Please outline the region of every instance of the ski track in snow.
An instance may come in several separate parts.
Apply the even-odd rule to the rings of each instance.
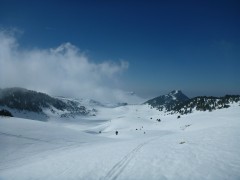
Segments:
[[[121,174],[127,166],[131,160],[135,157],[136,153],[138,153],[143,146],[144,146],[155,139],[157,139],[155,138],[153,139],[152,139],[148,141],[144,142],[140,144],[136,147],[130,152],[121,159],[123,160],[121,160],[112,167],[108,172],[105,177],[99,179],[102,180],[116,180]]]

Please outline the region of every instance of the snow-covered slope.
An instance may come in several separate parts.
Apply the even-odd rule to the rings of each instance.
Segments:
[[[88,117],[77,119],[45,122],[33,121],[25,119],[0,117],[0,179],[104,179],[212,179],[240,179],[240,108],[239,103],[235,103],[226,109],[219,109],[212,112],[206,112],[196,111],[190,114],[184,115],[178,119],[176,115],[167,115],[155,109],[151,109],[149,105],[130,105],[113,108],[100,107],[96,116]],[[119,134],[115,135],[116,130]],[[160,118],[160,122],[156,120]]]
[[[97,107],[112,108],[122,106],[129,104],[139,104],[144,102],[144,99],[139,97],[133,92],[122,92],[115,95],[122,101],[118,102],[99,102],[93,99],[79,98],[58,97],[54,97],[47,94],[26,89],[17,87],[15,88],[10,88],[0,89],[0,110],[4,109],[7,110],[15,117],[37,120],[46,121],[53,119],[65,118],[79,118],[79,116],[95,116],[97,111]]]
[[[91,111],[84,106],[83,106],[77,101],[65,98],[59,98],[50,96],[46,94],[22,88],[7,88],[5,89],[0,89],[0,109],[6,109],[12,113],[16,117],[46,121],[50,118],[57,117],[55,118],[66,117],[73,117],[81,115],[91,115]]]
[[[177,104],[189,100],[189,98],[179,90],[174,90],[166,95],[162,95],[155,98],[149,100],[144,103],[147,104],[148,104],[155,108],[160,109],[158,110],[163,110],[165,109],[169,111],[170,110]]]

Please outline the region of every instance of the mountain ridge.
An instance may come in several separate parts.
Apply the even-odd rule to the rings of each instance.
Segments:
[[[0,89],[0,105],[2,108],[7,107],[9,111],[10,110],[23,111],[27,111],[43,115],[47,120],[47,115],[45,111],[47,108],[52,114],[56,114],[62,117],[66,117],[70,116],[74,117],[76,115],[87,115],[91,112],[88,110],[78,102],[77,101],[65,100],[61,100],[60,98],[52,97],[44,93],[38,92],[31,90],[26,89],[17,87],[14,88],[12,88]]]
[[[144,104],[148,104],[152,106],[154,108],[156,108],[162,111],[165,107],[166,110],[171,110],[173,106],[175,106],[177,103],[185,101],[190,99],[185,95],[183,94],[181,90],[174,90],[169,93],[168,94],[159,96],[155,98],[153,98],[145,102]]]
[[[193,110],[200,111],[212,111],[218,109],[226,108],[230,107],[230,104],[240,102],[240,95],[226,95],[221,97],[207,96],[199,96],[191,98],[189,98],[179,90],[175,90],[170,92],[170,93],[166,95],[162,95],[155,98],[149,100],[144,103],[149,105],[153,108],[155,108],[159,110],[159,111],[163,111],[167,112],[171,114],[178,113],[183,115],[184,114],[192,113]]]
[[[41,119],[47,120],[49,116],[57,118],[74,118],[77,116],[85,116],[89,115],[94,117],[98,111],[95,107],[108,108],[114,108],[120,106],[124,106],[128,105],[127,103],[107,104],[90,99],[75,99],[63,97],[54,97],[47,94],[26,89],[22,88],[14,87],[16,88],[10,88],[0,89],[0,108],[3,109],[4,108],[12,113],[14,116],[19,117],[19,114],[24,117],[28,116],[29,114],[34,113],[38,115],[36,119]],[[181,90],[174,90],[170,92],[170,93],[153,98],[142,104],[148,104],[151,108],[155,108],[158,110],[168,114],[186,114],[191,113],[194,111],[212,111],[217,109],[228,108],[232,103],[236,103],[240,102],[240,95],[227,95],[222,97],[206,96],[200,96],[192,98],[187,97]]]

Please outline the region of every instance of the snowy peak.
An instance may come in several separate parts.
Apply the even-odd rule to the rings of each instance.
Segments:
[[[174,95],[175,94],[182,93],[181,90],[174,90],[168,94],[173,94]]]
[[[179,90],[175,90],[173,91],[172,91],[166,95],[159,96],[150,100],[149,100],[144,104],[148,104],[155,108],[162,110],[164,109],[162,108],[170,109],[178,103],[180,103],[188,100],[190,99]]]
[[[189,99],[186,95],[183,94],[181,90],[175,90],[171,92],[167,95],[164,95],[171,98],[174,100],[179,101],[185,101]]]

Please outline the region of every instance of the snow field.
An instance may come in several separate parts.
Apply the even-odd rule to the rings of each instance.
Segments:
[[[231,108],[218,110],[211,112],[195,112],[191,114],[181,116],[178,120],[176,115],[166,115],[154,109],[150,109],[147,105],[131,105],[112,108],[99,108],[97,116],[71,120],[42,122],[38,121],[16,118],[6,118],[0,117],[0,179],[124,179],[232,179],[240,179],[240,107],[233,104]],[[115,135],[115,130],[119,131],[119,135]],[[161,118],[161,123],[155,120]]]

